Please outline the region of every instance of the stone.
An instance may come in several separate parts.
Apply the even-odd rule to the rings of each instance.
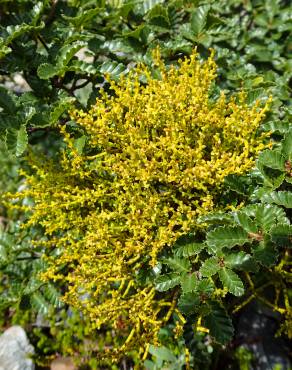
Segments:
[[[61,358],[58,358],[53,361],[50,368],[52,370],[75,370],[77,369],[74,364],[71,358],[69,357],[65,357]]]
[[[29,356],[34,353],[34,347],[30,344],[26,334],[22,327],[18,326],[12,326],[3,333],[0,337],[0,370],[34,370],[35,368],[33,361]]]

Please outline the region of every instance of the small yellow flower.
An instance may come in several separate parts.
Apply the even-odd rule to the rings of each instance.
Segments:
[[[173,244],[179,236],[197,228],[197,217],[217,208],[224,179],[228,174],[242,174],[252,167],[257,153],[265,147],[264,140],[268,134],[258,134],[258,129],[270,102],[261,107],[258,101],[253,107],[248,107],[243,92],[229,100],[222,92],[216,101],[210,99],[210,90],[216,78],[216,68],[213,52],[207,61],[201,63],[195,50],[189,58],[180,61],[178,67],[166,67],[157,49],[154,53],[155,65],[160,72],[160,79],[153,78],[151,70],[141,64],[118,82],[110,81],[112,93],[101,91],[100,97],[88,112],[72,110],[71,117],[88,135],[88,147],[93,155],[80,154],[74,147],[74,140],[65,129],[61,128],[66,148],[61,155],[59,163],[47,162],[44,167],[36,158],[31,161],[35,174],[27,177],[28,189],[15,197],[28,196],[35,199],[28,225],[39,224],[43,226],[48,241],[42,243],[59,251],[48,260],[50,266],[44,275],[44,279],[65,279],[69,286],[63,300],[80,309],[93,321],[98,329],[106,325],[125,338],[120,347],[107,354],[118,358],[119,353],[139,348],[158,341],[158,331],[173,310],[173,304],[168,312],[167,300],[156,299],[155,292],[151,286],[138,283],[137,274],[141,268],[154,266],[160,252]]]

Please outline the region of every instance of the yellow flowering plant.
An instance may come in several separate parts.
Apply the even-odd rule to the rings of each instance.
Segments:
[[[211,95],[216,77],[216,67],[213,51],[205,62],[200,61],[196,51],[176,65],[165,65],[157,49],[153,53],[154,65],[152,69],[142,64],[137,66],[117,81],[113,81],[107,76],[110,89],[103,89],[95,104],[87,111],[72,109],[69,114],[81,134],[78,138],[69,127],[59,127],[64,140],[64,148],[56,160],[30,156],[32,173],[25,173],[26,187],[16,198],[31,198],[34,204],[24,207],[31,214],[25,226],[39,225],[43,228],[45,237],[34,242],[45,247],[47,268],[41,278],[46,280],[63,281],[66,286],[63,300],[90,318],[95,328],[111,328],[111,332],[120,345],[104,351],[99,357],[109,357],[113,361],[129,351],[137,351],[141,358],[146,358],[149,344],[159,344],[159,330],[177,312],[183,324],[183,318],[177,310],[177,293],[175,289],[165,293],[157,292],[151,279],[140,280],[141,271],[150,270],[155,274],[161,254],[170,250],[179,238],[202,227],[197,220],[212,211],[224,209],[220,201],[225,178],[231,174],[243,174],[253,167],[257,154],[269,145],[267,138],[269,134],[259,132],[259,127],[269,107],[269,100],[263,105],[259,100],[249,107],[244,91],[228,99],[222,90],[216,99]]]

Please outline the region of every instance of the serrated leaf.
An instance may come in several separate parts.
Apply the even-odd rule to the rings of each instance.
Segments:
[[[233,218],[231,215],[221,212],[214,212],[216,213],[212,213],[202,216],[201,215],[198,219],[198,222],[201,223],[208,222],[206,223],[218,224],[222,223],[224,224],[229,223],[233,223]]]
[[[238,252],[229,254],[224,256],[224,263],[226,267],[231,268],[241,269],[242,265],[243,266],[250,261],[251,257],[252,256],[242,251],[240,251]]]
[[[8,34],[8,36],[5,41],[6,45],[10,44],[13,40],[22,35],[28,32],[34,31],[38,31],[45,27],[45,23],[43,22],[41,22],[41,24],[37,26],[33,25],[26,24],[24,23],[20,25],[10,25],[6,27],[6,31]]]
[[[58,73],[58,69],[54,66],[52,64],[46,63],[44,63],[40,65],[37,70],[37,74],[40,79],[44,79],[45,80],[49,79],[54,76]]]
[[[74,60],[70,65],[67,69],[68,71],[72,71],[89,75],[95,75],[98,73],[98,69],[92,63],[88,63],[80,60]]]
[[[274,205],[268,204],[260,204],[262,205],[257,205],[255,215],[256,221],[260,224],[262,229],[266,231],[268,231],[277,221],[281,223],[281,221],[285,223],[286,219],[285,213],[283,209]]]
[[[62,13],[62,18],[63,18],[78,28],[79,27],[82,25],[84,26],[86,24],[99,14],[101,12],[101,8],[99,7],[97,7],[92,9],[86,10],[82,9],[82,13],[79,15],[74,17],[70,17],[63,14]]]
[[[191,315],[197,312],[198,309],[200,304],[200,299],[198,293],[190,292],[181,295],[178,301],[178,307],[181,312],[186,315]]]
[[[248,234],[242,227],[238,226],[223,226],[215,229],[207,233],[207,237],[206,241],[208,246],[209,246],[210,250],[214,252],[225,247],[230,248],[237,245],[242,245],[249,241],[248,238]]]
[[[50,113],[50,124],[53,124],[58,123],[59,118],[61,117],[64,112],[69,110],[69,108],[71,108],[76,99],[73,97],[64,97],[66,98],[61,98],[61,100],[56,103],[52,108],[52,110]]]
[[[147,17],[147,19],[152,20],[156,18],[163,18],[163,20],[167,23],[165,24],[169,24],[169,20],[167,8],[166,7],[161,5],[162,4],[157,4],[148,12]]]
[[[178,285],[179,285],[180,281],[180,276],[176,274],[172,273],[170,274],[165,274],[158,277],[155,281],[155,287],[157,291],[163,292],[173,288]]]
[[[258,161],[265,166],[274,169],[280,170],[284,170],[285,160],[285,158],[284,158],[279,150],[266,150],[262,152],[261,152],[259,156]]]
[[[261,162],[257,161],[257,168],[262,176],[264,181],[264,186],[269,187],[273,190],[276,189],[281,186],[285,178],[285,173],[283,172],[277,175],[275,174],[269,174],[266,169],[268,169],[268,168],[264,166]]]
[[[191,29],[194,35],[197,36],[203,31],[207,21],[207,17],[210,9],[210,6],[208,5],[204,5],[195,9],[192,14],[191,19]]]
[[[28,295],[30,295],[38,290],[44,283],[42,282],[38,279],[34,277],[31,277],[28,282],[23,292],[23,294]]]
[[[261,264],[265,266],[269,267],[275,264],[277,260],[278,254],[278,253],[273,243],[269,240],[264,240],[254,247],[253,252],[254,258]]]
[[[205,247],[206,246],[202,243],[189,243],[185,245],[183,245],[175,249],[174,252],[177,257],[188,257],[199,254]]]
[[[104,74],[108,73],[109,74],[111,78],[116,79],[122,74],[126,72],[127,70],[127,69],[122,63],[118,63],[113,61],[108,61],[106,62],[105,62],[101,65],[100,70],[101,73]]]
[[[17,156],[18,156],[22,155],[26,148],[28,144],[28,137],[26,129],[26,128],[23,124],[17,132],[16,149],[15,151],[16,155]]]
[[[205,277],[210,277],[216,274],[220,269],[220,267],[219,262],[217,257],[212,257],[204,261],[199,271],[200,271],[201,275]]]
[[[202,294],[207,295],[211,295],[213,292],[215,288],[214,284],[212,280],[213,279],[205,279],[203,278],[197,282],[197,288],[196,286],[197,291],[201,293]]]
[[[286,208],[292,208],[292,192],[290,191],[280,191],[276,192],[272,192],[268,194],[264,194],[261,198],[263,202],[272,203],[283,206]]]
[[[8,256],[7,251],[5,245],[1,244],[0,244],[0,264],[6,263],[8,259]]]
[[[167,348],[163,346],[159,347],[158,347],[151,345],[149,347],[149,352],[154,356],[164,361],[173,362],[177,361],[176,360],[176,358],[172,352]]]
[[[162,263],[166,264],[173,270],[178,273],[182,273],[189,272],[191,265],[189,260],[185,258],[180,258],[176,257],[172,258],[163,259],[162,262]]]
[[[15,114],[16,110],[16,107],[15,102],[11,93],[12,92],[7,91],[4,87],[0,86],[0,107],[3,108],[4,111],[6,111],[11,114]]]
[[[232,338],[234,333],[234,329],[230,318],[224,308],[217,302],[211,302],[210,305],[211,307],[210,312],[204,319],[204,324],[209,330],[211,336],[215,338],[216,341],[223,345],[229,342]]]
[[[57,70],[62,69],[67,66],[69,62],[78,51],[82,48],[86,47],[87,45],[88,44],[82,41],[75,41],[74,43],[63,46],[60,50],[57,59]]]
[[[143,14],[145,14],[150,10],[156,5],[164,2],[164,0],[143,0],[141,10]]]
[[[291,248],[292,246],[292,225],[279,225],[272,227],[270,231],[271,239],[277,246]]]
[[[290,130],[285,136],[283,141],[282,142],[282,152],[283,156],[287,159],[292,160],[292,131],[290,128]]]
[[[57,308],[59,308],[63,307],[63,304],[61,300],[61,296],[60,294],[55,287],[51,284],[46,284],[46,285],[43,290],[44,297],[46,298],[51,305]]]
[[[248,191],[248,186],[247,182],[245,178],[237,175],[231,174],[224,179],[224,183],[233,191],[239,194],[246,196]]]
[[[187,274],[182,277],[180,282],[183,293],[186,293],[194,291],[196,288],[197,281],[197,277],[193,274]]]
[[[42,295],[41,293],[35,293],[30,296],[31,305],[35,310],[41,314],[46,315],[48,314],[50,305],[49,304]]]
[[[258,228],[255,222],[247,215],[243,212],[238,212],[234,215],[234,219],[245,231],[255,233],[257,232]]]
[[[229,269],[224,267],[219,270],[218,274],[223,286],[227,288],[229,292],[236,296],[240,296],[244,294],[244,287],[243,283],[237,274],[233,271]]]

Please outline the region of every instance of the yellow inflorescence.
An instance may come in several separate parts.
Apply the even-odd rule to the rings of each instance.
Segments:
[[[142,347],[149,343],[157,343],[158,331],[175,308],[174,298],[170,295],[164,300],[155,296],[155,292],[151,285],[139,285],[136,278],[139,270],[154,267],[158,255],[162,250],[171,246],[178,237],[196,228],[196,219],[201,215],[218,208],[218,201],[224,178],[230,174],[240,174],[252,168],[257,153],[265,147],[264,140],[267,134],[258,135],[257,130],[268,108],[268,102],[262,107],[258,101],[251,108],[245,101],[244,92],[228,100],[223,92],[216,100],[210,98],[210,91],[216,77],[216,65],[212,54],[206,62],[200,62],[196,53],[180,62],[178,67],[166,67],[156,50],[155,61],[157,79],[153,77],[151,71],[144,64],[135,68],[118,82],[111,81],[111,95],[102,90],[101,96],[88,112],[72,110],[71,117],[89,136],[84,155],[75,148],[74,139],[62,128],[66,147],[58,164],[49,162],[43,166],[34,160],[35,174],[26,177],[29,187],[22,195],[34,198],[33,211],[28,225],[39,224],[44,227],[48,239],[44,243],[49,250],[56,249],[59,253],[47,258],[49,266],[44,278],[67,280],[68,288],[64,298],[67,302],[79,308],[95,322],[97,328],[104,326],[111,327],[116,334],[125,338],[121,348],[112,350],[111,355]]]

